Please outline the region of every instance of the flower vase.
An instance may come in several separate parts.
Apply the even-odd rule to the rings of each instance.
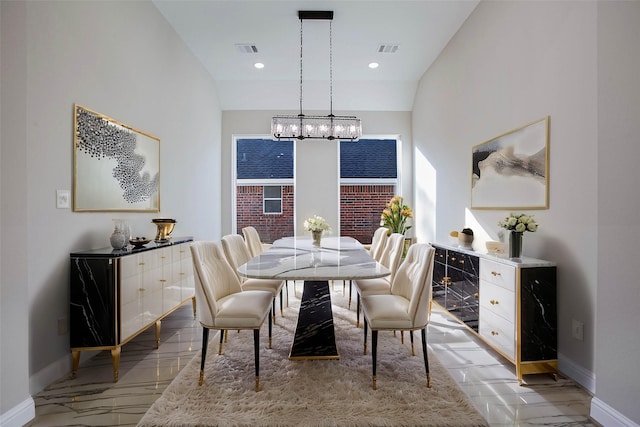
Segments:
[[[509,252],[510,258],[520,258],[522,254],[522,250],[523,232],[511,231],[509,239]]]
[[[322,230],[318,230],[320,231],[312,231],[312,244],[315,246],[320,246],[321,242],[322,232]]]

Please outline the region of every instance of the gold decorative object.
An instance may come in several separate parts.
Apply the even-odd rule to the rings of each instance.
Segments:
[[[162,242],[167,240],[171,237],[170,235],[174,228],[177,221],[174,219],[159,218],[151,220],[157,227],[157,233],[155,237],[155,242]]]

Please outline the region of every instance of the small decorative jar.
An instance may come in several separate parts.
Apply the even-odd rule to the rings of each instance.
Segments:
[[[124,231],[124,223],[120,220],[114,218],[114,229],[110,237],[110,242],[111,246],[115,249],[122,249],[126,247],[128,243],[128,241]]]

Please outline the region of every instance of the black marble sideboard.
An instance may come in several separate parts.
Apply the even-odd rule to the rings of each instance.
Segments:
[[[77,374],[81,351],[96,350],[111,350],[114,369],[114,381],[118,380],[119,359],[121,347],[135,336],[152,326],[156,327],[156,342],[158,346],[161,320],[183,304],[191,301],[195,312],[195,292],[192,261],[189,247],[192,237],[177,237],[161,243],[152,242],[139,249],[114,250],[110,247],[70,253],[70,345],[73,358],[72,376]]]
[[[557,374],[557,323],[556,266],[552,262],[531,258],[513,259],[435,243],[436,253],[432,287],[433,293],[432,300],[469,328],[491,347],[515,365],[517,378],[521,384],[524,375],[543,373]]]

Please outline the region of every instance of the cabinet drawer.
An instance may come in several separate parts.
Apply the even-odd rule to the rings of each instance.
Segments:
[[[515,282],[516,274],[515,267],[489,260],[481,259],[480,262],[480,280],[492,283],[508,290],[515,292]]]
[[[482,316],[488,310],[502,317],[507,320],[512,321],[515,319],[515,307],[516,303],[515,298],[515,293],[489,282],[481,281],[480,284],[480,303]]]
[[[487,314],[484,310],[480,317],[479,331],[480,335],[484,338],[487,343],[500,350],[508,357],[513,360],[515,360],[515,328],[514,323],[506,321],[502,318],[498,316],[485,315]]]

